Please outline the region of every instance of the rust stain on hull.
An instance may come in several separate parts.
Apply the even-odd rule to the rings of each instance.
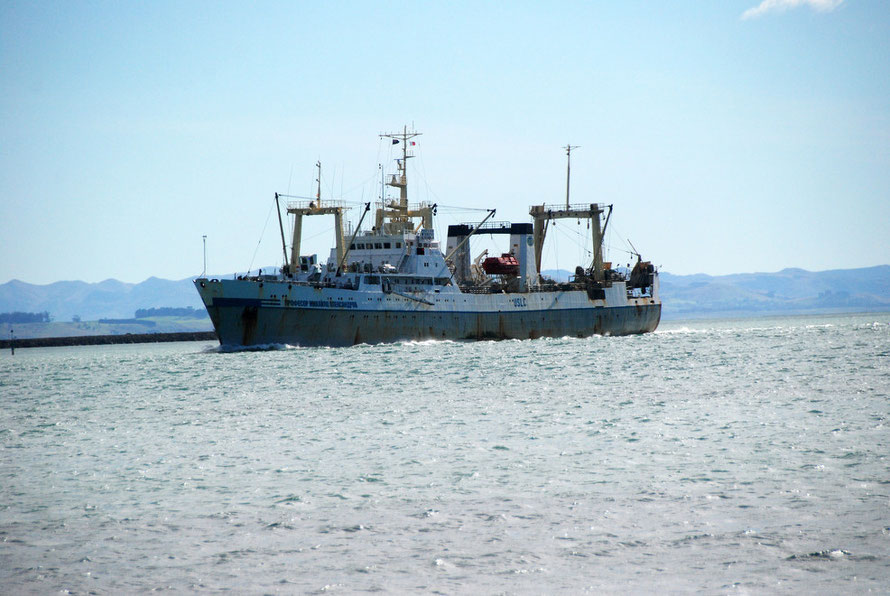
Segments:
[[[243,309],[241,317],[242,330],[242,345],[252,345],[255,337],[258,317],[258,307],[254,306],[248,306]]]

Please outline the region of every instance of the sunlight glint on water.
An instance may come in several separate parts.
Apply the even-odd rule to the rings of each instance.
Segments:
[[[887,417],[890,392],[890,315],[842,316],[664,324],[656,334],[633,337],[490,342],[410,342],[396,345],[222,353],[203,343],[20,350],[0,357],[0,439],[0,584],[9,592],[229,589],[239,592],[367,591],[524,592],[747,590],[788,592],[885,589],[890,575],[890,543]]]

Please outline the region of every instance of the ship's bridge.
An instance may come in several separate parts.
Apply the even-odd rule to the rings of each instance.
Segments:
[[[421,229],[416,235],[412,232],[389,234],[372,231],[354,237],[348,247],[345,269],[350,272],[377,272],[434,275],[446,265],[441,253],[440,244],[435,238],[433,229]],[[332,249],[329,267],[336,255]]]
[[[408,253],[410,236],[401,234],[379,234],[369,233],[355,237],[348,248],[346,267],[347,271],[397,271]]]

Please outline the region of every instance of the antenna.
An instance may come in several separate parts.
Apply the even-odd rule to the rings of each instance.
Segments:
[[[381,178],[380,193],[380,202],[382,206],[385,199],[385,175],[382,164],[378,164],[378,168],[380,171]]]
[[[566,149],[567,159],[567,172],[566,195],[566,209],[569,210],[570,175],[570,156],[572,149],[580,148],[580,146],[573,146],[568,144],[563,148]]]

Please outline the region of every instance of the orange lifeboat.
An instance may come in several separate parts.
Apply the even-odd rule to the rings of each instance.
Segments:
[[[488,257],[482,262],[482,267],[486,274],[493,275],[519,275],[519,262],[511,253],[505,253],[498,257]]]

